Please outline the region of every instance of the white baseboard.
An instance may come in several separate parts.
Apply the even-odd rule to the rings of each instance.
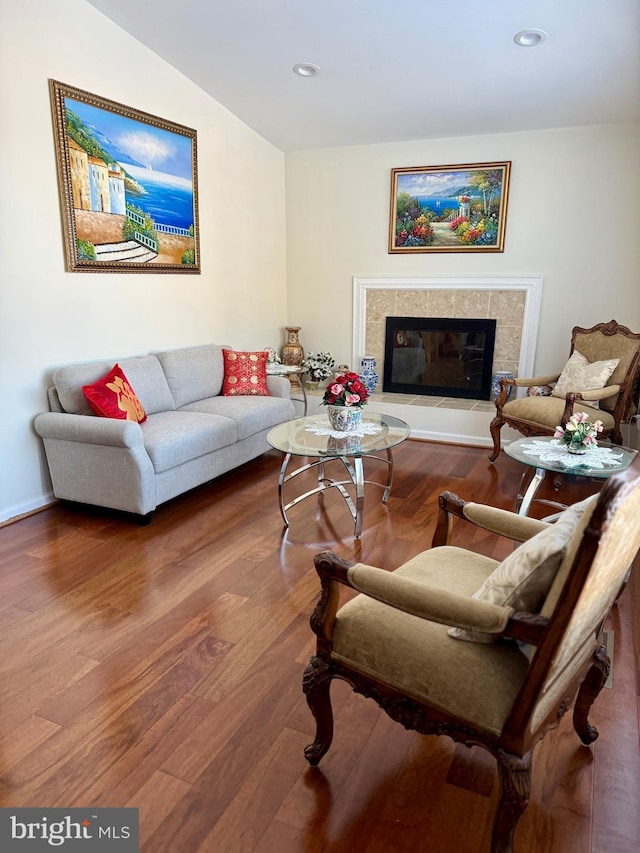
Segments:
[[[15,520],[36,510],[44,508],[56,500],[52,492],[46,494],[25,502],[4,508],[0,510],[0,524]]]
[[[493,447],[493,442],[490,437],[474,435],[451,433],[444,433],[426,430],[412,429],[411,438],[444,443],[467,445],[482,447]]]

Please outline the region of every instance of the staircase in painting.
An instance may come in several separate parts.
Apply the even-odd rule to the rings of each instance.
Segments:
[[[112,263],[120,262],[139,263],[146,263],[155,259],[158,253],[150,248],[134,240],[115,242],[95,245],[96,261]]]

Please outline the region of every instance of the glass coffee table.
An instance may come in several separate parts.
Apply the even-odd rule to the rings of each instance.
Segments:
[[[544,499],[536,499],[536,494],[548,471],[567,477],[584,477],[604,480],[616,473],[627,468],[637,456],[637,450],[615,445],[599,445],[582,456],[570,454],[557,440],[548,436],[537,436],[528,438],[520,438],[503,447],[507,455],[528,466],[523,476],[516,499],[515,510],[519,515],[526,516],[533,501],[551,506],[559,510],[566,508],[565,504]]]
[[[360,429],[353,432],[337,432],[332,430],[326,414],[308,416],[283,423],[273,428],[267,436],[268,444],[285,454],[278,480],[278,494],[281,513],[285,526],[289,526],[287,512],[304,499],[333,488],[341,494],[351,514],[354,524],[354,538],[360,538],[362,530],[365,484],[377,485],[383,489],[382,501],[386,503],[391,489],[393,472],[393,461],[391,449],[406,439],[411,431],[408,424],[397,418],[372,412],[364,414]],[[284,497],[284,485],[308,470],[317,469],[317,485],[285,504]],[[365,480],[362,460],[366,457],[379,461],[387,466],[386,483]],[[326,475],[325,465],[335,459],[343,466],[346,479],[335,479]],[[313,460],[288,473],[287,470],[292,456],[307,458]],[[354,494],[353,498],[348,490],[351,486]]]

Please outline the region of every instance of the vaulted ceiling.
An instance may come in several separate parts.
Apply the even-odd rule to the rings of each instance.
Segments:
[[[640,33],[638,0],[342,0],[132,0],[88,0],[97,8],[282,150],[362,144],[640,120]],[[518,47],[514,42],[515,33],[527,29],[543,30],[548,37],[536,47]],[[297,62],[319,65],[320,73],[310,78],[296,76],[291,69]]]

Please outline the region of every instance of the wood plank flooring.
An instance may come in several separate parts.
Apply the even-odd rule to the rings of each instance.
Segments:
[[[381,505],[379,488],[367,486],[363,537],[355,543],[349,517],[338,493],[306,500],[290,511],[291,528],[283,533],[276,492],[280,455],[274,452],[158,509],[150,526],[142,528],[115,514],[57,505],[0,529],[0,806],[134,806],[140,809],[141,849],[147,853],[319,853],[325,851],[476,853],[487,851],[497,794],[494,760],[481,750],[406,731],[341,682],[333,686],[336,733],[333,746],[317,770],[306,765],[302,748],[312,740],[314,727],[301,690],[302,673],[315,645],[308,621],[320,587],[313,566],[314,553],[330,548],[344,558],[394,568],[431,544],[439,492],[447,488],[465,498],[511,508],[523,468],[504,454],[491,466],[486,449],[408,441],[394,450],[395,480],[387,507]],[[625,853],[637,850],[640,833],[640,670],[640,585],[634,577],[612,613],[609,628],[616,632],[613,689],[603,691],[591,717],[601,735],[591,749],[582,748],[567,717],[535,750],[532,798],[516,834],[516,850],[525,853]],[[459,526],[455,543],[503,558],[511,546]],[[570,502],[599,487],[587,481],[561,487]],[[385,472],[373,462],[367,474],[381,479]]]

